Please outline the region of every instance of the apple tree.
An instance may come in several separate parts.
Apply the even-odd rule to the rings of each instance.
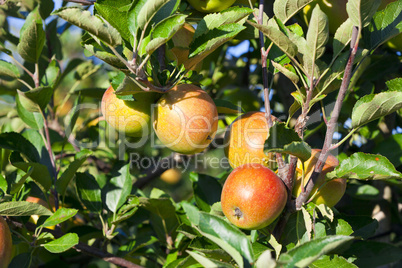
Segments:
[[[119,0],[2,0],[0,6],[0,267],[116,267],[372,267],[402,264],[402,0],[325,0],[236,0]]]

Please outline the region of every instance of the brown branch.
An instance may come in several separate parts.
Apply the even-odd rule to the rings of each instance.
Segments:
[[[350,45],[350,54],[345,70],[344,75],[337,99],[329,122],[327,126],[327,130],[324,143],[322,150],[315,167],[314,171],[310,177],[306,187],[304,192],[303,190],[296,200],[296,209],[300,209],[302,205],[306,202],[315,184],[318,177],[321,172],[326,160],[329,153],[332,142],[334,132],[337,125],[339,116],[343,102],[349,86],[351,77],[354,60],[357,52],[359,41],[358,37],[359,31],[357,27],[354,27],[353,30],[352,39]]]
[[[138,265],[119,257],[107,252],[105,252],[99,249],[88,245],[80,242],[73,247],[77,252],[81,252],[87,255],[93,256],[103,260],[121,267],[132,268],[143,268],[143,266]],[[7,218],[7,221],[17,228],[21,229],[25,227],[28,231],[35,232],[37,226],[30,222],[23,224],[11,218]],[[50,233],[56,238],[60,238],[65,234],[58,230],[53,230],[45,228],[41,229],[46,232]]]
[[[262,32],[263,31],[259,31],[259,38],[261,53],[262,69],[262,73],[264,92],[264,97],[265,115],[268,125],[269,129],[272,127],[273,123],[271,116],[271,110],[269,98],[269,86],[268,77],[267,62],[268,54],[270,49],[266,50],[265,51],[264,36]],[[288,188],[289,183],[286,179],[285,174],[285,169],[286,167],[283,159],[280,153],[275,154],[278,167],[278,172],[279,176],[284,182]],[[260,0],[259,7],[258,24],[263,25],[264,4],[264,0]]]

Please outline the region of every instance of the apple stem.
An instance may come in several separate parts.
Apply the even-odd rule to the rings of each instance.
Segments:
[[[330,120],[327,126],[327,130],[322,150],[320,154],[317,162],[315,166],[314,171],[311,175],[305,188],[305,191],[300,194],[296,200],[296,209],[300,209],[307,200],[311,192],[318,177],[321,172],[325,162],[331,149],[332,141],[335,130],[337,124],[343,101],[347,92],[350,83],[353,65],[354,60],[358,49],[359,41],[358,37],[359,33],[358,27],[354,26],[352,34],[352,39],[350,45],[350,54],[345,70],[344,75],[337,99],[333,110],[331,116]]]

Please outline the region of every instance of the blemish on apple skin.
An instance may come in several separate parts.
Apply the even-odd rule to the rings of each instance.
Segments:
[[[238,219],[239,219],[243,218],[243,214],[239,208],[237,206],[234,211],[235,212],[234,216]]]

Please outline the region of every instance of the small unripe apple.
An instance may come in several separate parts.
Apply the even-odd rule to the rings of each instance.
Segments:
[[[318,205],[320,204],[324,204],[330,207],[335,206],[340,200],[344,194],[346,189],[346,179],[339,178],[331,180],[326,183],[326,174],[334,170],[339,164],[339,162],[336,157],[332,155],[328,155],[327,159],[314,187],[311,192],[309,198],[315,195],[312,202]],[[311,157],[304,163],[305,177],[304,185],[306,185],[310,176],[314,170],[315,164],[317,163],[321,150],[317,149],[313,149],[311,153]],[[301,162],[299,159],[297,166],[295,184],[293,190],[293,195],[298,196],[301,192],[302,169],[303,167]]]
[[[185,23],[182,28],[181,27],[171,39],[173,41],[174,47],[167,51],[167,57],[172,60],[176,60],[179,67],[182,63],[185,68],[199,72],[202,68],[202,62],[200,62],[194,66],[190,66],[189,57],[190,45],[193,40],[194,35],[195,31],[194,27],[191,24]]]
[[[271,223],[282,213],[287,201],[287,191],[285,186],[281,179],[270,169],[259,164],[245,164],[233,170],[226,180],[222,190],[221,199],[222,211],[230,222],[239,227],[245,229],[260,229],[266,227]]]
[[[274,161],[274,157],[272,153],[267,155],[264,152],[264,145],[269,135],[269,128],[264,112],[248,112],[238,117],[230,126],[226,131],[225,135],[224,148],[226,156],[228,157],[229,163],[232,169],[247,163],[258,163],[268,167],[271,167]],[[272,121],[277,121],[276,117],[272,116]]]
[[[223,10],[231,6],[235,1],[236,0],[187,0],[191,5],[193,7],[197,10],[201,12],[207,13],[218,12]]]
[[[109,125],[118,131],[132,137],[142,137],[150,134],[151,126],[151,106],[156,101],[157,93],[142,92],[134,94],[134,101],[122,100],[117,97],[113,88],[109,87],[104,94],[102,98],[101,108],[103,116]]]
[[[6,222],[2,216],[0,216],[0,268],[7,268],[11,260],[12,252],[12,238],[10,230],[7,223]]]
[[[162,143],[169,148],[177,152],[184,154],[194,154],[203,151],[211,142],[216,134],[218,123],[218,115],[216,106],[211,97],[203,90],[197,86],[189,84],[181,84],[171,89],[161,97],[154,109],[154,120],[153,124],[155,132]]]
[[[179,182],[182,177],[182,173],[179,169],[175,168],[172,168],[167,170],[160,175],[160,179],[165,182],[169,184],[175,184]]]

